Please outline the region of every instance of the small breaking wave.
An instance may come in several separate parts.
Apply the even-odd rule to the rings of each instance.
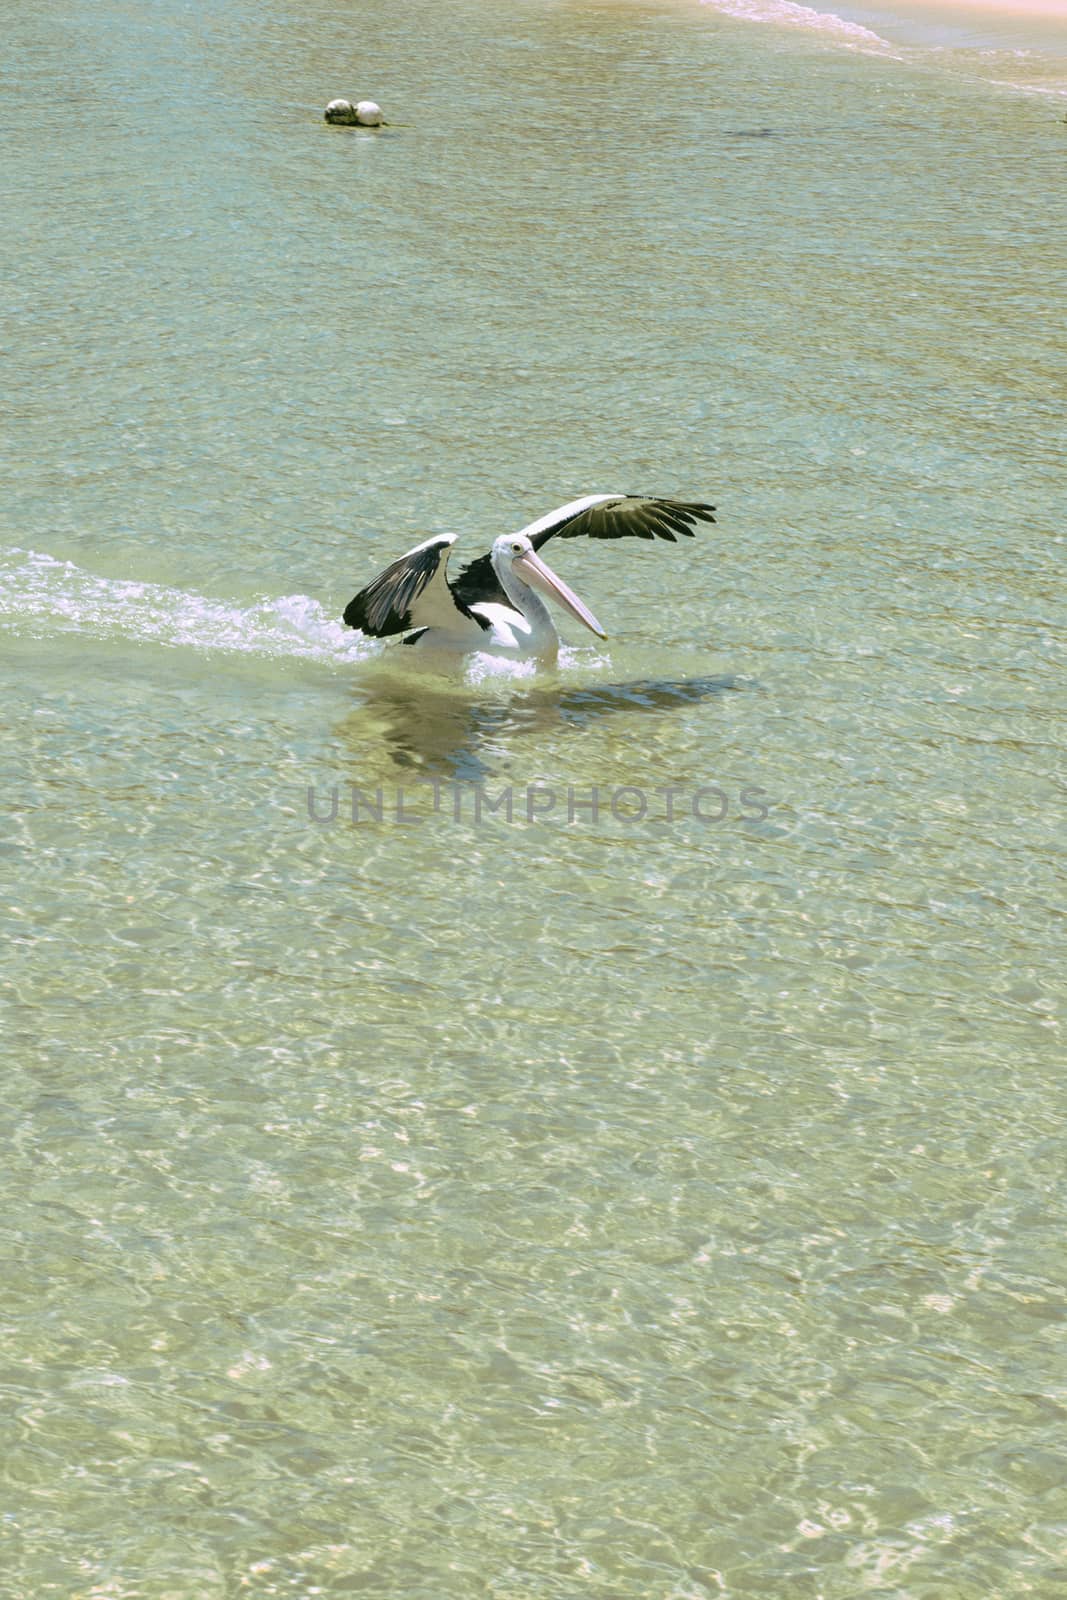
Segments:
[[[725,14],[744,20],[812,30],[835,38],[843,42],[887,51],[891,48],[888,42],[872,30],[831,13],[821,12],[811,7],[796,3],[792,0],[700,0],[704,3]]]
[[[298,594],[262,600],[247,608],[161,584],[100,578],[73,564],[38,552],[15,549],[0,555],[0,620],[10,632],[26,635],[48,632],[87,634],[98,638],[131,640],[164,646],[350,664],[376,653],[376,648],[331,617],[309,596]]]

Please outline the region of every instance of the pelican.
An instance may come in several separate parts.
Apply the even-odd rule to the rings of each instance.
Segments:
[[[544,595],[603,640],[608,636],[598,620],[567,584],[541,558],[538,552],[553,537],[611,539],[630,536],[674,542],[679,534],[691,538],[696,521],[714,522],[713,507],[704,503],[616,494],[592,494],[566,503],[515,533],[498,536],[489,552],[468,564],[453,583],[447,579],[447,561],[456,535],[434,535],[392,563],[351,600],[343,614],[344,623],[375,638],[404,634],[403,644],[461,654],[477,652],[553,661],[560,642]]]

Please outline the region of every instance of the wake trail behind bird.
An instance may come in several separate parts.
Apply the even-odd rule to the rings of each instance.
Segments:
[[[20,636],[46,637],[50,632],[86,635],[103,640],[130,640],[159,645],[267,657],[294,657],[326,663],[352,664],[378,652],[335,618],[317,601],[301,593],[262,599],[245,606],[157,583],[110,579],[96,576],[73,564],[38,552],[15,549],[0,555],[0,625]]]

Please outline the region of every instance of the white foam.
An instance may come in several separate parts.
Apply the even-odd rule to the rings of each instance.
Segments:
[[[377,647],[330,616],[317,601],[300,594],[262,600],[247,608],[160,584],[97,577],[72,563],[36,552],[16,549],[0,554],[0,620],[11,632],[27,634],[51,631],[91,635],[103,639],[127,639],[171,647],[350,663],[377,653]]]
[[[1067,98],[1067,86],[1059,84],[1045,85],[1007,79],[999,79],[995,78],[988,80],[997,87],[1004,88],[1021,93],[1051,96],[1058,99]]]
[[[701,0],[702,4],[709,5],[725,14],[746,20],[812,30],[835,37],[844,42],[886,50],[890,48],[888,42],[872,30],[831,13],[825,13],[789,0]]]
[[[489,680],[531,678],[538,672],[540,665],[535,659],[512,658],[479,651],[467,658],[465,671],[467,679],[472,685],[479,685]]]
[[[467,658],[465,673],[468,682],[476,686],[497,680],[534,678],[546,670],[545,664],[534,658],[516,658],[479,651]],[[581,670],[585,672],[602,670],[612,664],[610,655],[595,646],[571,646],[561,641],[554,668],[563,671]]]

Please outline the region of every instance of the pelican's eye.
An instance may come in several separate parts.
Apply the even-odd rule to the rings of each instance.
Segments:
[[[512,546],[513,553],[518,554],[523,552],[523,545],[519,542],[515,542]]]

